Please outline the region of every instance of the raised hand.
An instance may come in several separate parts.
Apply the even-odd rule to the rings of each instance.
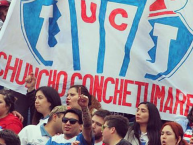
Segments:
[[[70,144],[72,145],[79,145],[80,141],[75,141]]]
[[[82,94],[81,93],[81,87],[79,87],[78,92],[79,97],[78,102],[78,104],[82,107],[88,107],[89,100],[88,97]]]
[[[36,79],[36,78],[33,72],[25,78],[26,86],[28,88],[28,92],[30,92],[34,90],[35,89]]]
[[[24,120],[24,118],[19,112],[15,111],[12,111],[12,114],[17,117],[18,117],[21,122],[25,121]]]

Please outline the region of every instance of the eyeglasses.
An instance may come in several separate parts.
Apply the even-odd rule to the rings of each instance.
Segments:
[[[71,118],[69,118],[63,117],[62,120],[63,123],[67,123],[69,120],[70,124],[76,124],[74,123],[78,122],[78,120]]]
[[[103,132],[105,128],[108,128],[108,126],[104,125],[102,125],[102,127],[101,131]]]

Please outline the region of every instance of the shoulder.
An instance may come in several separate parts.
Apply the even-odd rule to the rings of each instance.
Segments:
[[[21,128],[23,127],[22,123],[19,119],[19,118],[15,116],[11,113],[8,114],[8,115],[0,120],[0,126],[4,126],[5,129],[7,125],[8,126],[11,126],[16,125]]]
[[[40,129],[40,126],[34,125],[29,125],[25,126],[22,130],[32,130],[36,131]]]
[[[6,121],[15,121],[20,123],[21,122],[18,117],[15,116],[11,113],[9,113],[6,117]]]
[[[139,145],[139,143],[137,139],[134,134],[134,130],[129,130],[131,131],[127,132],[127,136],[126,134],[125,139],[129,142],[134,145]]]
[[[40,119],[38,124],[36,125],[41,125],[48,122],[49,117],[44,118]]]
[[[58,144],[56,143],[63,143],[65,141],[64,136],[64,134],[59,134],[61,135],[56,135],[50,138],[50,140],[49,140],[52,144],[54,143]]]
[[[132,145],[130,142],[124,139],[123,139],[116,145]]]
[[[87,143],[87,142],[84,137],[82,133],[80,133],[76,136],[75,140],[80,141],[81,144],[85,144],[86,145]],[[92,136],[91,144],[94,144],[95,140],[94,136]]]
[[[32,134],[38,134],[39,131],[40,133],[40,127],[39,127],[35,125],[29,125],[25,127],[19,132],[18,136],[19,135],[20,136],[24,136],[28,134],[29,132],[32,136]]]

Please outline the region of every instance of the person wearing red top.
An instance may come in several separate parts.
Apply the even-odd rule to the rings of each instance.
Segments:
[[[6,90],[0,90],[0,125],[2,129],[9,129],[13,131],[17,134],[19,133],[23,126],[21,121],[15,116],[11,113],[14,109],[14,104],[16,100],[16,99],[10,92],[12,91]]]

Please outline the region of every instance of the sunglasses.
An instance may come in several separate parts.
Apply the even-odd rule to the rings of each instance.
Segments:
[[[76,124],[74,123],[78,122],[78,120],[71,118],[67,118],[63,117],[62,120],[63,123],[67,123],[69,120],[70,124]]]
[[[103,132],[105,128],[108,128],[108,126],[104,125],[102,125],[102,127],[101,131]]]

